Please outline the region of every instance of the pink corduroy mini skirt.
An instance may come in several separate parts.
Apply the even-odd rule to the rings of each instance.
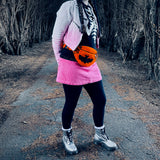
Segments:
[[[58,69],[56,81],[63,84],[74,85],[83,85],[100,81],[102,78],[101,73],[98,66],[96,62],[94,64],[89,67],[84,67],[80,66],[77,62],[68,60],[61,58],[60,58],[58,66]]]

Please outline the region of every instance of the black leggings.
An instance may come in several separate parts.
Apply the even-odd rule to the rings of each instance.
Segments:
[[[80,86],[75,86],[63,84],[63,86],[65,94],[65,104],[62,113],[62,124],[64,129],[69,129],[71,126],[72,121],[75,109],[83,86],[85,88],[91,98],[92,101],[94,106],[93,109],[93,117],[94,123],[96,127],[100,127],[103,126],[104,115],[104,111],[106,102],[106,98],[105,93],[103,87],[102,81],[99,81],[97,82]]]

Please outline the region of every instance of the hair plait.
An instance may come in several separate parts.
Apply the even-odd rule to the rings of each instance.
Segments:
[[[81,24],[81,30],[80,28],[81,33],[84,33],[86,30],[84,23],[84,21],[83,16],[84,18],[83,13],[82,0],[77,0],[78,7],[79,11],[79,16]]]

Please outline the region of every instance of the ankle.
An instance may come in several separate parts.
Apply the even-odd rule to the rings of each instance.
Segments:
[[[71,127],[68,129],[66,129],[62,127],[62,131],[71,131],[72,129],[72,127]]]
[[[104,129],[105,127],[105,125],[99,127],[95,126],[94,125],[95,129],[99,130],[97,129]]]

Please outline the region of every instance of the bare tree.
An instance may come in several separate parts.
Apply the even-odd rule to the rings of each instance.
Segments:
[[[32,45],[33,43],[42,41],[50,38],[53,26],[54,20],[53,16],[55,11],[53,10],[54,6],[54,1],[49,0],[47,1],[39,0],[41,1],[36,0],[32,1],[33,0],[2,0],[0,8],[1,12],[0,13],[0,42],[1,50],[5,53],[15,55],[21,55],[22,51],[27,47]]]
[[[160,80],[160,35],[160,0],[108,0],[103,2],[103,4],[101,4],[100,8],[103,8],[105,23],[102,25],[105,31],[102,40],[106,47],[108,51],[115,51],[119,53],[122,57],[124,62],[128,60],[138,59],[146,65],[148,66],[148,79],[156,78],[156,80]],[[99,9],[101,13],[102,14],[101,10]]]
[[[144,21],[145,31],[145,53],[147,53],[148,61],[149,62],[148,69],[148,78],[150,79],[156,77],[157,79],[157,72],[155,72],[155,64],[156,66],[158,62],[159,64],[159,44],[160,46],[159,39],[159,29],[158,31],[159,25],[159,17],[157,16],[160,16],[158,13],[160,12],[159,10],[160,4],[159,0],[146,0],[145,3],[146,8],[145,13]]]

